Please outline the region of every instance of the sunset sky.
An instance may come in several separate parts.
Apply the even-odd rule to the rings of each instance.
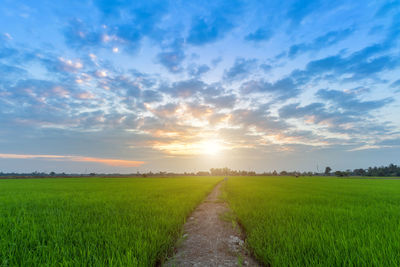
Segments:
[[[198,171],[218,167],[258,171],[300,170],[321,171],[326,165],[336,169],[351,169],[400,162],[400,1],[235,1],[127,1],[98,0],[34,1],[2,0],[0,6],[0,172],[28,172],[37,171],[75,172]]]

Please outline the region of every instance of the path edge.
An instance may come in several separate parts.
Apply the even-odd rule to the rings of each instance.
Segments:
[[[225,181],[222,177],[221,180],[214,184],[215,185],[208,190],[210,191],[206,191],[204,196],[193,208],[187,216],[186,216],[184,221],[179,230],[179,234],[175,241],[173,246],[172,246],[158,259],[157,260],[155,264],[156,267],[160,267],[164,266],[165,263],[172,259],[175,255],[178,249],[181,244],[185,239],[184,234],[184,226],[193,213],[197,208],[200,204],[202,204],[213,191],[217,186]]]

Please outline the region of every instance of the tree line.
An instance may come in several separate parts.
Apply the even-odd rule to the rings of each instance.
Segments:
[[[340,171],[335,171],[333,174],[340,177],[349,176],[357,176],[378,177],[400,177],[400,166],[398,166],[394,164],[391,164],[387,166],[375,167],[370,167],[367,169],[363,169],[361,168],[352,170]],[[327,175],[331,175],[331,169],[330,167],[326,167],[324,174]]]
[[[47,173],[45,172],[19,173],[14,172],[10,173],[6,173],[0,172],[0,177],[7,178],[34,178],[77,177],[153,177],[190,176],[297,176],[337,176],[341,177],[352,176],[381,177],[400,177],[400,166],[393,164],[387,166],[375,167],[370,167],[366,169],[361,168],[352,170],[347,170],[343,171],[339,170],[332,172],[332,169],[328,165],[323,173],[315,172],[282,171],[278,172],[277,171],[257,173],[255,171],[235,170],[226,167],[224,168],[212,168],[208,171],[188,172],[179,173],[171,172],[146,172],[142,173],[138,171],[135,173],[126,174],[114,173],[96,173],[92,172],[87,174],[71,173],[68,174],[64,172],[60,173],[52,172]]]

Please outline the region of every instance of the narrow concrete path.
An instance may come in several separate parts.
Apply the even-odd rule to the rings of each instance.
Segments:
[[[168,260],[164,266],[256,266],[260,266],[249,254],[244,246],[243,236],[240,231],[239,227],[235,227],[231,220],[227,219],[230,211],[228,205],[219,198],[221,192],[221,188],[224,182],[220,182],[213,190],[204,201],[194,211],[184,226],[184,234],[180,244],[177,245],[176,253],[172,258]]]

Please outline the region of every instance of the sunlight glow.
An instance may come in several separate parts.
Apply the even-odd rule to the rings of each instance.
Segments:
[[[203,154],[214,155],[218,154],[222,149],[222,147],[220,143],[218,141],[214,140],[209,140],[211,141],[206,141],[200,146],[202,146],[202,150]]]
[[[220,140],[211,140],[204,140],[200,142],[191,143],[181,142],[163,143],[159,142],[155,142],[153,145],[154,148],[161,150],[171,155],[218,155],[224,150],[229,149],[224,146]]]

